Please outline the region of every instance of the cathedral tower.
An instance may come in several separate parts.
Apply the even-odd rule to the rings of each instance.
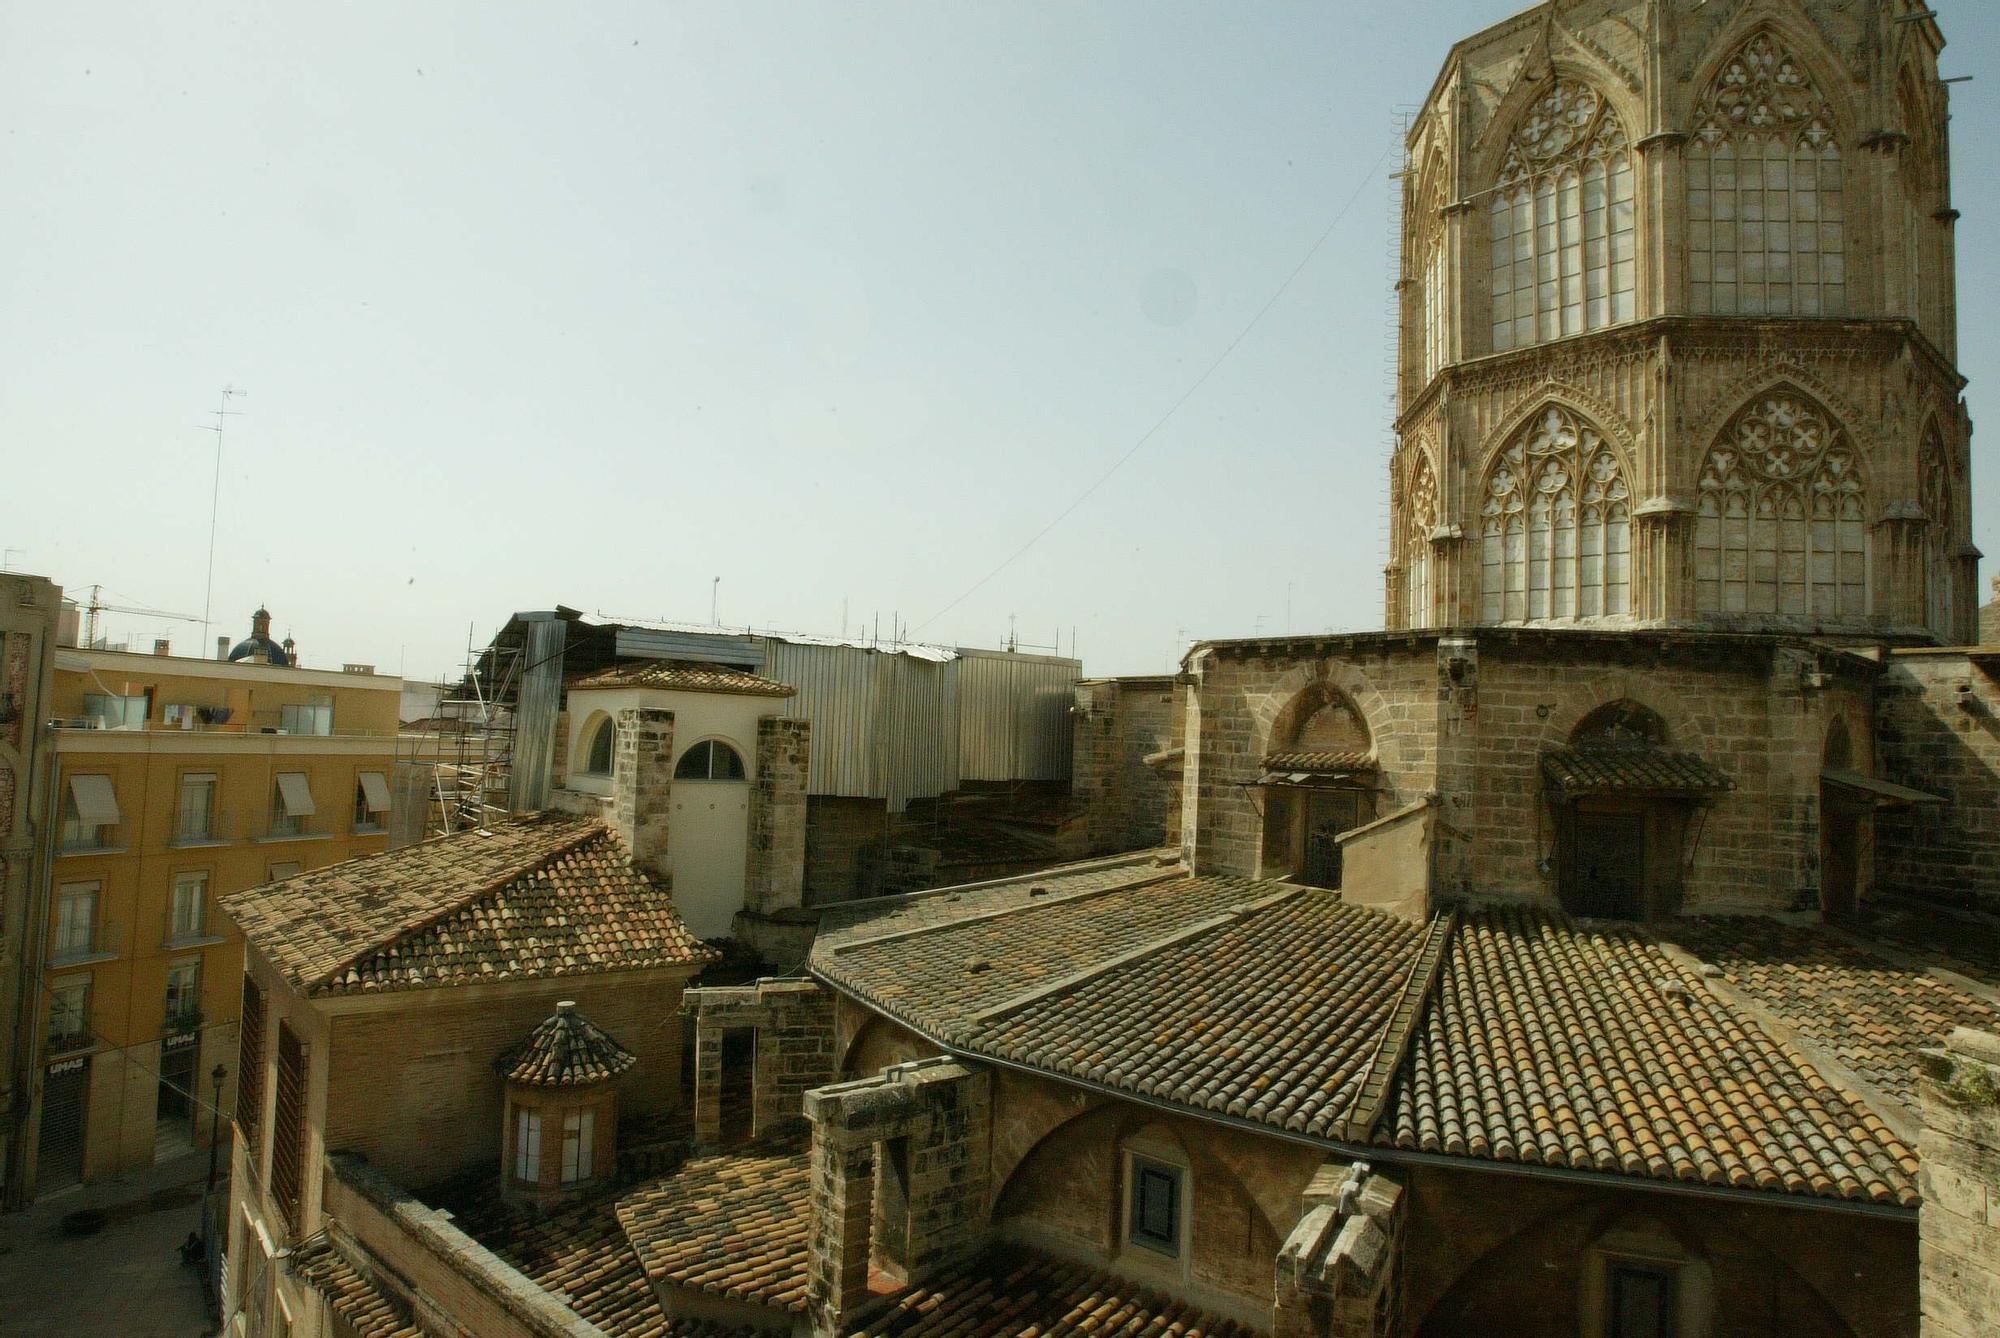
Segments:
[[[1967,469],[1970,426],[1956,364],[1953,229],[1938,25],[1920,0],[1552,0],[1456,45],[1409,133],[1403,216],[1398,447],[1392,463],[1392,556],[1385,585],[1390,628],[1520,624],[1776,631],[1965,643],[1975,635],[1977,550],[1971,545]]]

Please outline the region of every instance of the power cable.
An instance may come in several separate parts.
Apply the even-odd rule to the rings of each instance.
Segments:
[[[919,632],[959,605],[1011,565],[1072,514],[1156,436],[1174,416],[1195,395],[1281,299],[1314,258],[1369,185],[1396,146],[1392,144],[1385,149],[1335,215],[1278,287],[1205,369],[1137,440],[1058,514],[966,590],[914,628]]]

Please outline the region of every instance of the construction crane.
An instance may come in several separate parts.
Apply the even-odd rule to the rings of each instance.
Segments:
[[[101,612],[113,612],[180,622],[197,623],[202,619],[142,606],[130,606],[104,603],[102,599],[103,586],[94,584],[90,589],[90,600],[84,605],[86,616],[83,644],[86,648],[96,645],[98,617]]]

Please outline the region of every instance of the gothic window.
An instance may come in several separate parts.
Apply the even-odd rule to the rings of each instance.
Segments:
[[[1614,455],[1589,423],[1566,409],[1552,405],[1520,430],[1503,450],[1487,475],[1481,521],[1482,621],[1490,623],[1619,615],[1628,612],[1630,529],[1628,488]]]
[[[1633,172],[1624,129],[1600,95],[1587,85],[1558,78],[1526,112],[1508,147],[1489,208],[1493,349],[1503,351],[1628,320],[1634,316],[1635,264]]]
[[[1956,613],[1953,584],[1953,569],[1957,535],[1961,532],[1957,501],[1960,492],[1957,476],[1937,425],[1935,420],[1927,423],[1919,459],[1920,502],[1928,524],[1927,529],[1925,586],[1927,594],[1927,625],[1947,642],[1955,637]]]
[[[1916,71],[1906,67],[1898,85],[1898,107],[1908,139],[1901,150],[1896,177],[1902,192],[1903,235],[1901,256],[1908,284],[1908,314],[1922,325],[1933,329],[1936,314],[1931,303],[1932,280],[1940,262],[1932,253],[1939,227],[1933,216],[1941,195],[1938,189],[1939,137]]]
[[[1845,311],[1844,216],[1841,157],[1829,109],[1800,65],[1766,32],[1748,41],[1724,67],[1696,110],[1687,156],[1688,250],[1691,307],[1696,313],[1810,316]]]
[[[1444,196],[1444,166],[1435,158],[1427,168],[1416,199],[1411,254],[1420,278],[1422,306],[1421,320],[1422,348],[1421,381],[1426,384],[1443,366],[1447,359],[1448,339],[1446,240],[1443,216]]]
[[[1780,389],[1757,398],[1732,419],[1706,457],[1699,479],[1696,542],[1697,609],[1703,613],[1775,614],[1823,618],[1857,617],[1868,613],[1865,495],[1854,450],[1823,410],[1793,391]]]
[[[1438,524],[1438,496],[1436,480],[1427,456],[1419,449],[1410,473],[1404,508],[1404,559],[1407,626],[1417,628],[1430,625],[1432,604],[1430,561],[1433,534]]]

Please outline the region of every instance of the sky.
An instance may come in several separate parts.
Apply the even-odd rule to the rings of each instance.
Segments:
[[[596,615],[718,621],[820,634],[900,627],[929,642],[1076,651],[1091,674],[1164,671],[1191,639],[1381,626],[1397,116],[1420,103],[1452,41],[1523,7],[1515,0],[1442,0],[1403,6],[1121,3],[651,3],[47,4],[0,2],[0,511],[3,565],[194,622],[106,615],[107,630],[195,651],[206,601],[215,633],[242,634],[260,602],[313,666],[360,662],[423,680],[450,673],[514,611],[566,604]],[[1953,95],[1962,364],[1975,423],[2000,375],[2000,344],[1978,314],[2000,309],[2000,135],[2000,5],[1938,0]],[[1975,431],[1975,539],[2000,554],[2000,475]],[[219,474],[213,424],[232,385]]]

